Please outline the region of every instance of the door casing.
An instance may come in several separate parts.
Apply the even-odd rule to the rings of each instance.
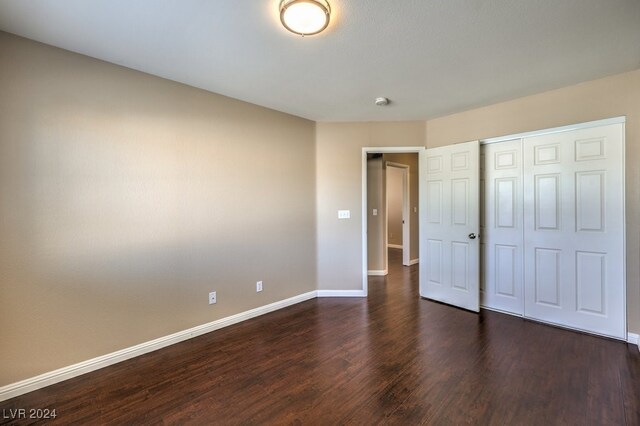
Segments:
[[[422,146],[410,146],[408,147],[363,147],[361,153],[361,192],[362,196],[361,201],[361,225],[362,269],[362,286],[361,295],[365,297],[368,295],[368,261],[367,238],[367,154],[404,153],[418,153],[419,175],[419,181],[423,180],[423,170],[422,163],[426,152],[426,148]],[[419,227],[423,227],[422,218],[420,212],[423,207],[424,200],[419,195],[419,205],[418,209]],[[419,243],[418,248],[421,249]]]

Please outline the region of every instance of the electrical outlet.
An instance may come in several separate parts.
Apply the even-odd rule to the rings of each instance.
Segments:
[[[257,281],[256,286],[256,292],[262,292],[263,290],[263,282],[261,281]]]
[[[209,293],[209,304],[216,304],[217,302],[217,298],[216,291],[214,291]]]

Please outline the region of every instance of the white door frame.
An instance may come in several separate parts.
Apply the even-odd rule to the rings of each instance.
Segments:
[[[422,159],[426,152],[426,147],[422,146],[411,146],[407,147],[363,147],[361,162],[362,179],[361,183],[362,187],[361,191],[362,197],[361,201],[362,227],[361,231],[362,247],[362,293],[365,298],[368,294],[368,261],[367,238],[367,219],[368,215],[367,206],[367,154],[382,153],[380,154],[391,153],[417,153],[419,156],[418,164],[422,165]],[[420,212],[423,200],[419,199],[418,205],[420,206],[418,217],[419,217],[419,225],[422,226],[422,220]],[[419,181],[423,179],[423,167],[419,167]]]
[[[409,166],[404,164],[386,161],[386,168],[392,167],[402,170],[402,218],[403,222],[402,227],[402,234],[403,238],[402,242],[403,258],[403,266],[410,266],[410,191]],[[388,214],[388,191],[385,192],[387,219],[385,222],[385,230],[384,243],[386,248],[388,248],[388,223],[389,219]],[[385,249],[385,269],[388,270],[388,253]]]
[[[503,142],[518,139],[554,133],[597,127],[613,124],[622,124],[626,123],[626,116],[619,116],[610,118],[592,121],[557,127],[538,130],[502,136],[484,139],[480,139],[480,145]]]

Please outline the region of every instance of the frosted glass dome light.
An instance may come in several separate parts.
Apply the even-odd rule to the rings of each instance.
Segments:
[[[280,18],[283,25],[286,29],[296,34],[304,36],[317,34],[326,29],[329,23],[331,10],[329,3],[325,0],[282,0],[280,3]]]

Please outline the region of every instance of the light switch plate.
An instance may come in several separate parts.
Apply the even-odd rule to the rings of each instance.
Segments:
[[[350,217],[350,210],[339,210],[338,213],[338,218],[341,219],[349,219]]]
[[[373,209],[372,214],[374,215],[372,216],[377,216],[378,212],[378,211],[377,209]]]

